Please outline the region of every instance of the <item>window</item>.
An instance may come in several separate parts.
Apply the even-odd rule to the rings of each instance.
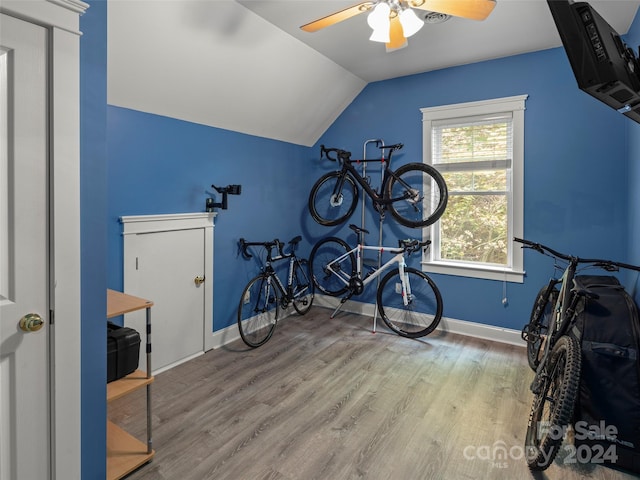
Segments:
[[[525,95],[492,100],[420,109],[423,115],[423,137],[424,161],[438,169],[446,180],[449,196],[447,208],[441,219],[424,231],[432,240],[432,246],[423,258],[423,269],[427,271],[481,278],[522,282],[523,273],[522,250],[513,244],[512,237],[523,235],[523,151]]]

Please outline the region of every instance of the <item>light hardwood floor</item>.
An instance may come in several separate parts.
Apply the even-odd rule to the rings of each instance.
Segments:
[[[239,340],[156,376],[153,388],[153,438],[156,455],[154,460],[129,476],[127,480],[273,480],[350,479],[391,480],[457,479],[631,479],[637,477],[601,466],[565,464],[563,451],[545,473],[533,476],[521,455],[531,397],[528,387],[533,375],[526,363],[525,349],[441,332],[416,340],[399,337],[379,325],[377,334],[371,334],[372,319],[347,313],[330,320],[330,310],[314,307],[305,317],[292,316],[279,324],[270,342],[257,349],[249,349]],[[142,392],[111,403],[109,418],[143,439],[145,435],[144,396]]]

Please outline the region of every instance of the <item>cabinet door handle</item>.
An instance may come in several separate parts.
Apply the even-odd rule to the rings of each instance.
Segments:
[[[205,282],[205,277],[203,276],[196,276],[194,280],[195,285],[198,286],[199,286]]]

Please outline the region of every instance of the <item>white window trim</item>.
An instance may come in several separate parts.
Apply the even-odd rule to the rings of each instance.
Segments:
[[[432,125],[434,121],[451,118],[484,115],[509,111],[513,112],[513,145],[512,188],[513,216],[508,235],[523,238],[524,194],[524,119],[525,101],[529,95],[521,95],[496,99],[450,105],[422,108],[423,124],[423,161],[430,164],[432,156]],[[427,272],[493,280],[522,283],[524,274],[522,249],[512,244],[511,268],[497,267],[487,265],[458,262],[433,261],[430,249],[422,258],[422,269]],[[423,239],[432,238],[433,230],[439,222],[423,230]]]

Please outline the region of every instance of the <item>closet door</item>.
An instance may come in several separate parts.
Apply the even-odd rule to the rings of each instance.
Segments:
[[[204,308],[204,288],[207,279],[200,280],[204,275],[204,239],[203,230],[193,229],[136,235],[136,259],[137,265],[132,284],[127,283],[126,292],[153,301],[152,320],[153,370],[155,371],[180,362],[204,351],[203,336]]]
[[[156,372],[190,359],[209,349],[206,342],[212,338],[211,300],[213,284],[212,271],[212,224],[207,228],[182,228],[180,221],[173,219],[166,221],[140,222],[141,230],[137,233],[125,234],[124,292],[154,301],[151,313],[152,335],[152,370]],[[126,315],[125,324],[143,333],[145,329],[145,320],[143,311]],[[144,352],[142,347],[140,365],[145,365]],[[150,223],[154,223],[154,228],[147,228]]]

